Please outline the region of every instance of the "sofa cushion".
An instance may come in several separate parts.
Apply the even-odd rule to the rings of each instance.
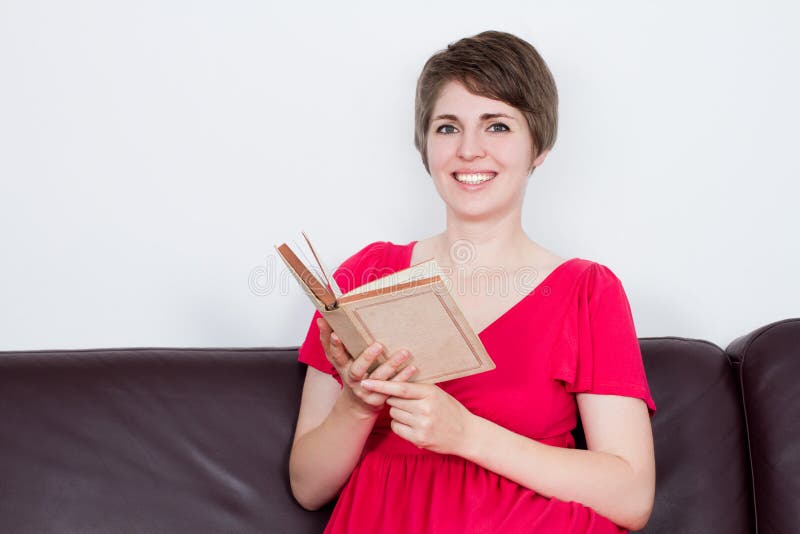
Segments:
[[[733,341],[726,350],[738,369],[750,446],[752,477],[754,487],[756,518],[759,534],[795,533],[800,532],[800,390],[800,319],[796,318],[767,325]]]

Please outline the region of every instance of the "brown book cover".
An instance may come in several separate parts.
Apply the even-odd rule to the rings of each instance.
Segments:
[[[399,349],[407,349],[411,356],[407,364],[412,364],[418,369],[411,382],[434,383],[466,376],[494,369],[495,365],[455,302],[436,262],[432,259],[412,266],[341,294],[332,277],[327,275],[307,237],[303,235],[321,274],[321,279],[285,244],[275,247],[278,253],[307,295],[340,338],[351,355],[357,356],[368,346],[376,341],[383,345],[384,353],[377,358],[380,363]]]

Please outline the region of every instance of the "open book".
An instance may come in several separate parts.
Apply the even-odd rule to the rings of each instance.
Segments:
[[[307,236],[303,235],[311,256],[298,252],[307,260],[303,262],[287,244],[276,246],[276,250],[305,292],[336,333],[352,356],[356,357],[375,341],[380,342],[384,349],[375,366],[384,361],[397,350],[406,349],[411,354],[405,365],[412,364],[418,369],[410,382],[434,383],[475,374],[496,368],[483,345],[459,309],[435,260],[431,259],[357,287],[343,294],[321,264]]]

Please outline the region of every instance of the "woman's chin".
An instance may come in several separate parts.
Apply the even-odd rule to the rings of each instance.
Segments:
[[[477,202],[473,203],[454,203],[448,204],[448,213],[457,220],[468,222],[486,222],[506,217],[513,209],[513,206],[502,206],[494,204]]]

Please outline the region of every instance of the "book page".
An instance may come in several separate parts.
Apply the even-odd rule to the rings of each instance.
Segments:
[[[405,269],[360,286],[346,293],[346,297],[370,291],[376,289],[381,289],[409,282],[440,276],[441,272],[436,261],[432,259],[417,264]]]
[[[326,267],[316,253],[315,249],[313,247],[309,238],[305,232],[301,232],[309,249],[321,271],[325,281],[337,299],[341,297],[342,293],[338,285],[333,276],[328,274],[330,271],[326,269]]]

